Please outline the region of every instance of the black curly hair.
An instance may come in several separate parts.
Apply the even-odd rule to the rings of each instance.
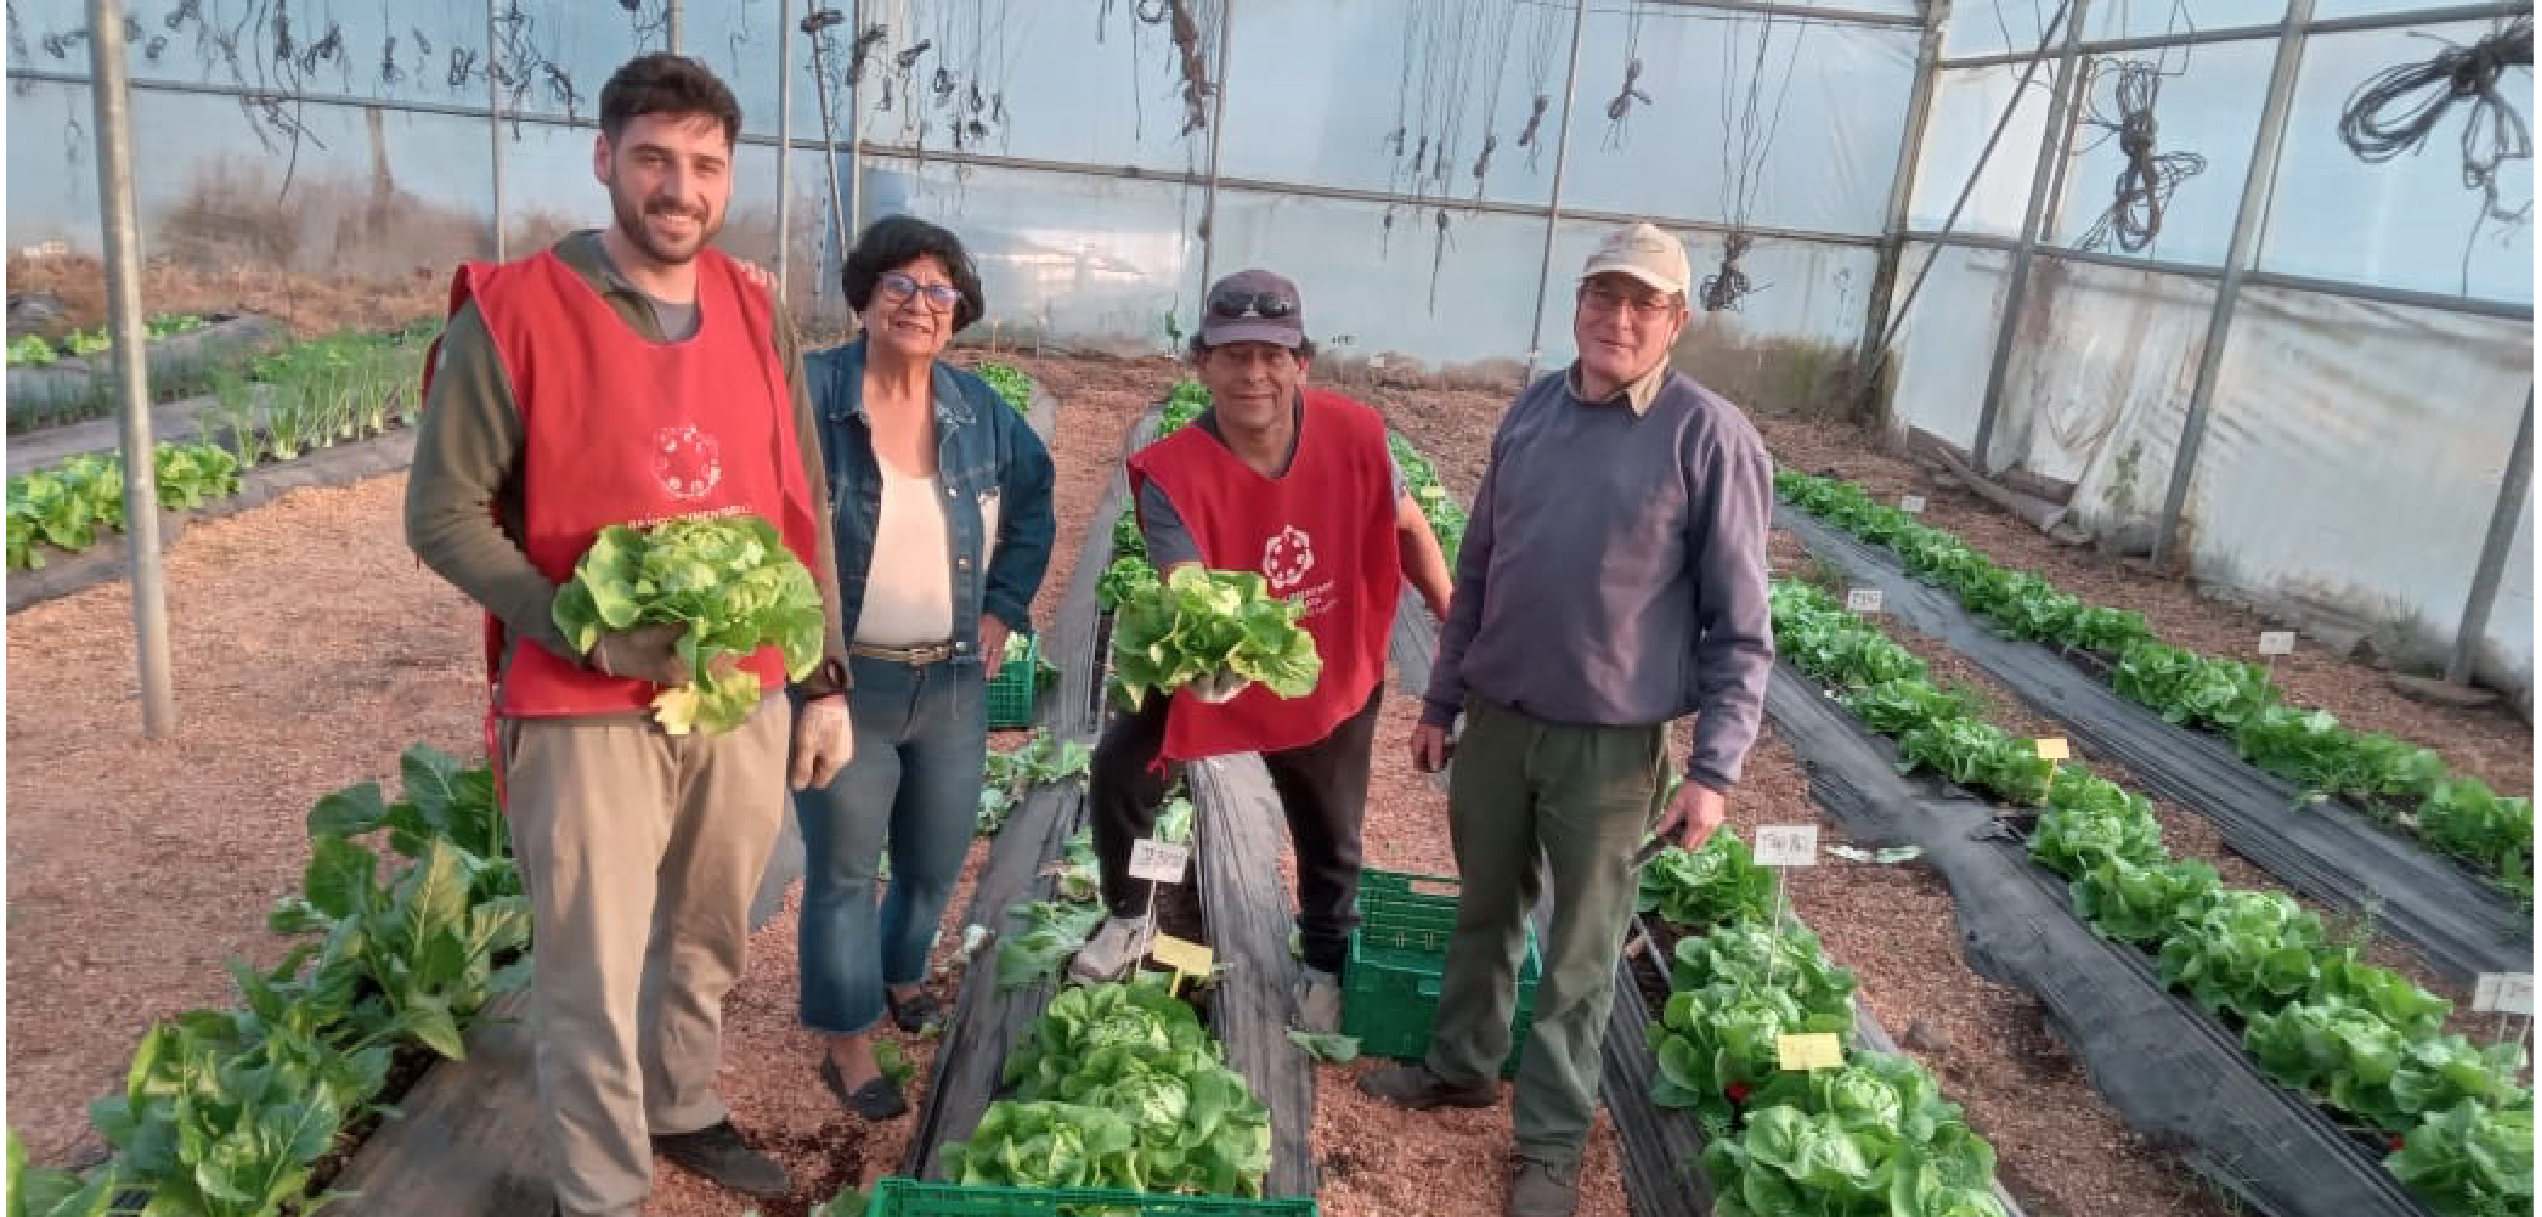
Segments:
[[[954,331],[965,329],[985,313],[984,294],[975,265],[957,236],[940,226],[908,215],[894,215],[877,220],[865,229],[846,258],[841,271],[843,292],[850,306],[860,314],[869,306],[881,276],[905,267],[921,257],[932,255],[942,262],[961,298],[954,312]]]

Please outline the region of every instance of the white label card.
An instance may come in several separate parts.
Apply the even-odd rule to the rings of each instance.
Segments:
[[[1924,512],[1927,506],[1927,502],[1924,496],[1909,494],[1901,497],[1899,506],[1901,511],[1910,515],[1918,515]]]
[[[2473,1001],[2473,1011],[2507,1013],[2530,1017],[2532,1013],[2532,976],[2528,973],[2484,973],[2477,978]]]
[[[1188,863],[1189,854],[1186,848],[1149,839],[1140,839],[1134,843],[1128,871],[1133,878],[1168,883],[1180,883]]]
[[[1847,591],[1846,606],[1849,611],[1864,613],[1875,613],[1881,610],[1883,599],[1882,590],[1875,588],[1854,588]]]
[[[1815,864],[1818,830],[1817,825],[1767,825],[1756,828],[1754,856],[1757,863],[1766,866],[1810,866]]]
[[[2266,631],[2259,634],[2258,651],[2262,656],[2290,655],[2294,649],[2295,634],[2290,631]]]

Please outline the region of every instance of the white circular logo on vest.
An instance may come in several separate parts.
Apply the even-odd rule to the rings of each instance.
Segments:
[[[714,436],[693,426],[664,427],[657,432],[653,456],[653,470],[663,489],[676,499],[695,500],[714,491],[721,481],[720,445]]]
[[[1316,563],[1309,534],[1293,526],[1284,526],[1282,530],[1267,541],[1263,555],[1262,570],[1271,590],[1277,593],[1293,588],[1304,580]]]

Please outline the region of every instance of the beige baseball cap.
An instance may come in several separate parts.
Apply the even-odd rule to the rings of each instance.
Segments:
[[[1639,222],[1610,234],[1589,257],[1581,276],[1582,280],[1604,273],[1625,273],[1661,292],[1685,293],[1691,276],[1684,247],[1678,239],[1649,222]]]

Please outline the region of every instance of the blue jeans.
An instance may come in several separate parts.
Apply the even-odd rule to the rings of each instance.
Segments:
[[[961,659],[918,666],[852,656],[851,713],[855,738],[853,759],[826,787],[793,794],[805,851],[805,894],[799,922],[800,1016],[805,1026],[826,1034],[843,1035],[869,1031],[882,1016],[885,986],[908,986],[925,978],[932,942],[974,834],[986,740],[984,682],[979,664]],[[887,842],[893,871],[878,913],[873,888]]]

